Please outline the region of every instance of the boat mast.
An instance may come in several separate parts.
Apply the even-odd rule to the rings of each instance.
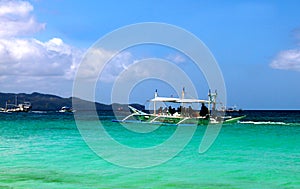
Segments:
[[[153,105],[154,111],[154,115],[156,115],[156,101],[154,99],[154,101]],[[154,95],[154,98],[155,99],[156,99],[158,95],[157,90],[157,88]]]
[[[181,99],[184,99],[185,97],[185,89],[183,86],[181,97]],[[182,115],[183,111],[182,113],[184,105],[183,101],[182,100],[181,105],[181,109],[180,107],[181,111],[182,116],[183,114]]]
[[[217,94],[217,90],[215,90],[215,93],[211,93],[211,91],[209,88],[209,95],[208,93],[209,101],[209,109],[211,115],[213,110],[213,113],[216,109],[216,102]]]
[[[216,102],[217,94],[217,90],[215,90],[215,93],[213,95],[214,99],[213,97],[213,105],[212,110],[215,111],[216,109]]]
[[[183,86],[181,98],[184,99],[185,93],[185,88]]]
[[[212,100],[211,89],[209,89],[208,98],[208,102],[209,100],[208,105],[208,106],[210,114],[211,114],[211,104]]]

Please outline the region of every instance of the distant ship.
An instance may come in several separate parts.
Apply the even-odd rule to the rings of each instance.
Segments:
[[[72,107],[64,106],[57,112],[63,113],[66,112],[75,112],[75,109],[74,111]]]
[[[235,105],[231,107],[228,107],[222,106],[220,110],[218,111],[227,112],[242,112],[243,110],[242,109],[238,109],[236,105]]]
[[[235,106],[231,107],[230,107],[226,109],[226,112],[241,112],[244,110],[240,109],[239,109]]]
[[[6,113],[15,112],[26,112],[30,111],[32,107],[31,103],[27,101],[26,103],[26,101],[22,103],[18,104],[18,100],[16,95],[15,100],[15,104],[9,104],[7,100],[6,102],[6,106],[5,108],[1,108],[0,111],[1,112],[8,112]]]

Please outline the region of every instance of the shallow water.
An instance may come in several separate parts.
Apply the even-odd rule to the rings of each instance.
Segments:
[[[300,188],[300,111],[245,111],[248,117],[239,124],[224,125],[217,139],[208,151],[202,154],[198,153],[199,145],[206,128],[205,126],[198,127],[192,139],[184,149],[173,158],[166,162],[153,167],[138,169],[120,167],[103,159],[90,149],[81,136],[77,128],[72,114],[45,113],[41,112],[24,114],[0,114],[0,188]],[[162,143],[176,131],[176,126],[163,126],[150,133],[134,133],[125,129],[118,123],[110,122],[114,118],[110,112],[100,112],[100,119],[106,130],[113,138],[123,144],[135,148],[144,148],[154,146]],[[113,152],[111,156],[127,158],[122,151],[115,151],[109,146],[102,147]],[[133,161],[145,161],[150,158],[126,156]],[[97,126],[96,118],[89,118],[88,123]],[[91,136],[96,133],[91,130]]]

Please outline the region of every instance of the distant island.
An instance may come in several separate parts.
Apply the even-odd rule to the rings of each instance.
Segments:
[[[31,103],[32,107],[32,111],[56,111],[60,110],[63,106],[67,106],[72,107],[72,99],[75,98],[77,102],[78,103],[82,104],[82,110],[88,110],[87,108],[85,109],[84,107],[88,107],[90,106],[85,106],[90,103],[94,103],[98,111],[112,111],[113,109],[117,109],[121,110],[127,108],[128,104],[111,104],[109,105],[96,102],[92,102],[84,100],[74,97],[64,98],[56,95],[48,94],[44,94],[36,92],[34,92],[30,94],[22,93],[0,93],[0,107],[4,108],[6,106],[6,102],[11,103],[15,103],[15,99],[17,96],[18,102],[19,103],[23,103],[24,101],[28,101]],[[129,104],[135,107],[140,109],[144,109],[145,107],[139,104]]]

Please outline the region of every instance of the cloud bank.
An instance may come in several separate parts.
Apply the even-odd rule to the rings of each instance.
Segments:
[[[57,93],[61,91],[67,90],[69,95],[71,95],[73,80],[86,49],[81,49],[65,43],[62,38],[54,37],[46,41],[41,41],[32,37],[36,33],[46,30],[46,23],[42,23],[38,22],[33,14],[34,8],[29,2],[17,0],[1,0],[0,4],[0,79],[1,91],[21,92],[41,90],[42,92]],[[123,52],[114,57],[105,68],[102,74],[102,81],[107,82],[113,82],[117,75],[133,61],[131,53],[127,52]],[[95,73],[96,60],[100,60],[112,56],[113,52],[107,51],[104,49],[97,49],[94,54],[97,57],[89,57],[94,64],[90,64],[84,72],[84,77],[91,77],[98,76],[99,73]]]
[[[90,49],[89,50],[87,54],[86,54],[84,58],[83,63],[80,68],[80,72],[77,76],[77,78],[84,79],[93,79],[98,78],[100,82],[110,83],[114,82],[117,76],[131,64],[135,61],[133,56],[131,52],[127,51],[118,52],[106,50],[102,48],[98,48],[94,47]],[[101,66],[104,65],[103,69],[102,69],[98,66]]]
[[[35,18],[33,14],[34,7],[27,1],[9,0],[0,1],[0,83],[2,92],[28,92],[37,91],[63,94],[59,91],[68,90],[68,93],[62,95],[71,95],[72,81],[83,54],[83,50],[77,48],[67,44],[60,38],[54,37],[44,42],[34,38],[32,36],[38,32],[45,30],[46,23],[39,23]]]
[[[33,6],[28,2],[22,1],[14,1],[2,0],[4,1],[0,1],[0,37],[7,37],[23,35],[28,35],[45,29],[46,24],[44,23],[38,23],[33,15],[31,14],[33,10]]]
[[[169,55],[165,58],[177,64],[183,63],[187,61],[186,59],[183,55],[179,54],[171,54]]]
[[[300,71],[300,49],[290,49],[292,50],[287,50],[280,52],[270,65],[271,67],[275,69],[288,70]]]
[[[42,77],[49,76],[59,76],[64,77],[69,79],[72,78],[75,72],[75,69],[81,57],[81,51],[66,44],[62,40],[58,38],[54,38],[46,42],[42,42],[35,39],[24,39],[13,38],[9,39],[0,39],[0,74],[3,75],[26,76],[37,76]]]
[[[33,38],[20,38],[20,36],[34,34],[39,31],[44,30],[46,24],[37,22],[33,15],[32,16],[33,7],[29,2],[23,1],[0,1],[0,25],[5,27],[0,27],[0,72],[1,76],[14,76],[14,78],[21,76],[40,77],[49,77],[53,76],[58,77],[58,76],[70,79],[73,77],[80,59],[83,53],[81,50],[66,44],[59,38],[53,38],[48,41],[43,42]]]
[[[52,93],[64,96],[71,96],[72,91],[73,81],[85,52],[86,49],[78,48],[66,43],[60,37],[54,37],[44,41],[39,40],[33,37],[38,32],[44,32],[46,29],[46,23],[41,23],[34,17],[34,8],[28,1],[14,0],[0,0],[0,85],[1,87],[0,92],[31,92],[35,91],[47,93]],[[123,70],[125,70],[132,64],[138,61],[130,51],[124,51],[119,53],[110,60],[105,66],[101,73],[96,72],[99,65],[99,61],[107,59],[108,56],[110,58],[117,53],[103,49],[94,49],[90,57],[88,57],[90,64],[84,67],[81,77],[86,78],[93,78],[98,77],[99,81],[107,84],[112,84]],[[185,62],[185,57],[177,54],[172,54],[166,58],[178,64]],[[152,72],[148,70],[139,70],[135,73],[138,75],[144,74],[148,75]]]
[[[297,40],[298,48],[286,50],[279,52],[276,56],[274,60],[270,63],[270,67],[274,69],[287,70],[300,71],[300,30],[298,29],[293,32],[295,40]]]

